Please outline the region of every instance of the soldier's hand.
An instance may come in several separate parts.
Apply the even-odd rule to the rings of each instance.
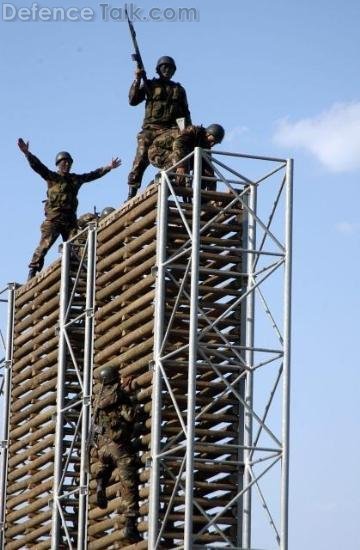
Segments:
[[[110,169],[111,170],[116,168],[120,166],[121,164],[121,159],[120,159],[117,157],[114,158],[113,157],[111,162],[108,166]]]
[[[129,393],[135,389],[135,382],[132,376],[128,376],[128,377],[121,378],[122,387],[124,390],[125,391]]]
[[[135,72],[135,80],[139,83],[142,78],[144,77],[145,73],[142,69],[137,68]]]
[[[185,184],[185,176],[184,178],[185,172],[185,167],[181,166],[178,166],[176,169],[176,184],[180,186],[186,185]]]
[[[18,146],[23,153],[26,154],[29,152],[29,141],[25,142],[22,138],[19,138],[17,143],[18,145]]]

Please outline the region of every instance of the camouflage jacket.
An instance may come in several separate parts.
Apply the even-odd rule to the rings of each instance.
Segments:
[[[64,175],[50,170],[34,155],[29,152],[27,156],[31,168],[47,181],[47,199],[45,202],[45,214],[50,219],[63,215],[75,217],[78,203],[77,196],[79,190],[82,184],[100,178],[111,170],[108,168],[99,168],[91,172],[83,174],[79,174],[69,173]]]
[[[197,126],[193,125],[186,128],[175,139],[173,143],[172,162],[173,164],[177,163],[186,156],[193,151],[195,147],[200,147],[206,149],[210,149],[206,137],[206,129],[202,126]],[[208,177],[214,177],[214,171],[210,163],[205,159],[203,159],[202,168],[202,175]],[[179,164],[178,166],[182,166],[189,170],[193,169],[193,157],[192,157],[186,161]]]
[[[131,439],[136,411],[136,408],[130,399],[128,394],[122,389],[120,384],[117,382],[110,385],[104,385],[101,392],[95,400],[94,408],[98,411],[95,419],[96,431],[100,434],[108,437],[113,441],[126,445],[129,444]]]
[[[165,81],[159,78],[154,78],[148,81],[148,86],[150,90],[150,96],[146,98],[145,90],[143,86],[134,81],[129,92],[129,101],[130,105],[135,106],[145,100],[145,115],[143,124],[143,128],[163,127],[166,128],[176,127],[176,119],[184,117],[187,125],[191,123],[191,119],[185,89],[178,83],[171,81]]]
[[[172,159],[174,163],[178,162],[187,155],[193,151],[195,147],[209,148],[206,139],[206,129],[202,126],[197,126],[193,125],[186,128],[174,139],[172,148],[173,150]]]

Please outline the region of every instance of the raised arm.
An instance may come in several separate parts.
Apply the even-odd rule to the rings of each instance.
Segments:
[[[43,179],[48,180],[51,172],[37,157],[30,152],[29,147],[29,141],[25,142],[22,138],[19,138],[17,143],[19,148],[27,158],[30,165],[32,169],[40,175]]]
[[[141,85],[141,80],[143,75],[143,71],[137,69],[135,73],[135,79],[132,84],[129,91],[129,103],[131,106],[135,106],[139,104],[145,100],[146,94],[144,86],[145,85]]]
[[[101,168],[99,168],[93,171],[88,173],[82,174],[76,176],[78,184],[80,185],[84,183],[92,181],[98,179],[102,177],[113,169],[115,169],[121,165],[121,160],[117,157],[112,158],[111,162],[107,165]]]

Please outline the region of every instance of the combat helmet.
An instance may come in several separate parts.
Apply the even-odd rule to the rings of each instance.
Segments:
[[[61,151],[56,155],[55,164],[58,165],[58,163],[62,160],[68,160],[71,164],[73,163],[73,159],[69,153],[65,151]]]
[[[160,66],[164,64],[171,65],[175,73],[176,69],[176,65],[175,62],[173,58],[169,56],[163,56],[158,59],[156,67],[156,70],[159,74],[159,70]]]
[[[97,216],[98,217],[96,213],[85,213],[78,218],[77,222],[80,229],[84,229],[89,223],[94,222],[97,220]]]
[[[101,212],[100,217],[101,219],[107,216],[113,212],[114,210],[115,212],[115,208],[108,206],[109,207],[105,207]]]
[[[104,385],[111,384],[119,380],[117,367],[113,365],[103,367],[100,371],[99,378],[100,380]]]
[[[221,125],[215,123],[210,125],[205,129],[207,134],[211,135],[215,138],[215,142],[217,143],[221,143],[223,139],[225,134],[225,130],[224,129]]]

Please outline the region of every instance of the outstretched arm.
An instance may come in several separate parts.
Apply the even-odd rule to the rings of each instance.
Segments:
[[[120,166],[121,164],[121,159],[120,159],[117,157],[111,159],[113,160],[106,166],[103,168],[111,170],[116,168]]]
[[[22,138],[19,138],[17,143],[19,148],[24,154],[26,156],[28,155],[29,151],[29,141],[25,142]]]
[[[51,172],[37,157],[30,152],[29,147],[29,141],[25,142],[22,138],[19,138],[17,143],[19,148],[24,154],[27,158],[32,169],[36,172],[42,177],[46,180],[49,179]]]
[[[95,180],[102,177],[113,169],[118,168],[121,164],[121,160],[117,157],[111,159],[113,160],[107,165],[94,171],[76,176],[79,185],[88,182]]]

